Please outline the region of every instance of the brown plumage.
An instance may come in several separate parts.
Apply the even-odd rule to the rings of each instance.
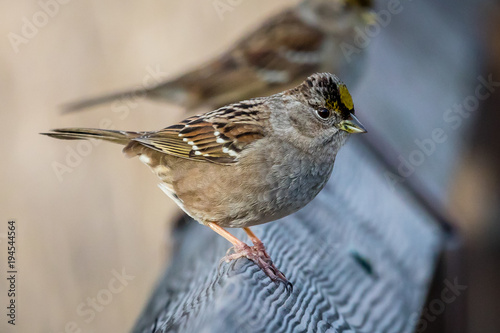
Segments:
[[[303,81],[306,76],[319,71],[334,72],[354,79],[362,69],[362,54],[347,57],[341,50],[341,43],[353,44],[354,30],[356,26],[364,27],[370,10],[371,1],[343,0],[304,0],[298,5],[282,12],[265,21],[262,25],[235,44],[232,48],[218,57],[180,76],[151,88],[111,94],[66,105],[66,111],[72,111],[132,96],[144,96],[177,104],[192,110],[201,107],[216,108],[239,100],[272,94],[292,87]]]

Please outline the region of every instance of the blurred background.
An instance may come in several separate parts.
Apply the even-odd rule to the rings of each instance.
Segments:
[[[37,134],[58,127],[109,127],[128,130],[146,130],[159,129],[185,117],[185,111],[178,106],[146,100],[133,101],[119,111],[107,105],[68,115],[61,114],[61,105],[86,97],[138,87],[146,81],[171,78],[218,55],[272,14],[297,3],[283,0],[222,1],[68,1],[41,1],[5,2],[0,25],[4,38],[0,50],[1,149],[4,162],[0,164],[0,266],[2,270],[0,303],[6,305],[6,246],[7,220],[17,220],[18,306],[16,328],[6,324],[3,312],[0,331],[39,332],[121,332],[130,330],[169,258],[172,224],[181,212],[157,187],[155,176],[137,160],[124,158],[119,147],[111,144],[81,144],[69,141],[56,141]],[[468,332],[500,332],[500,287],[500,138],[497,129],[500,123],[500,3],[486,0],[400,1],[375,1],[374,12],[387,11],[397,3],[398,10],[366,32],[367,42],[356,46],[367,52],[367,63],[352,93],[359,117],[370,131],[369,139],[380,143],[399,174],[387,174],[388,182],[418,183],[428,199],[456,224],[463,239],[463,254],[458,260],[464,269],[458,280],[468,286],[463,299],[467,307],[462,315]],[[227,9],[221,14],[220,3]]]

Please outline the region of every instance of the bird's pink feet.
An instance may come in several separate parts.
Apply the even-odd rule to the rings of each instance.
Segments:
[[[262,242],[247,226],[243,228],[253,243],[253,246],[249,246],[241,241],[214,222],[207,222],[206,224],[214,231],[225,238],[235,246],[228,250],[228,253],[221,261],[229,262],[244,257],[252,261],[275,283],[284,283],[287,290],[291,292],[293,287],[291,283],[288,281],[283,273],[279,271],[273,263]]]
[[[227,252],[233,251],[233,253],[227,254],[223,259],[224,261],[229,262],[244,257],[254,262],[273,282],[280,283],[284,283],[287,289],[290,290],[292,289],[292,285],[287,279],[283,273],[274,265],[262,242],[258,242],[252,246],[249,246],[245,244],[240,245],[236,245]]]

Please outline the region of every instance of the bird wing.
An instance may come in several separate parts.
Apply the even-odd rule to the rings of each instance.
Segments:
[[[295,10],[290,9],[272,18],[248,37],[241,41],[232,51],[237,58],[239,52],[244,59],[244,62],[262,73],[263,78],[269,80],[289,80],[294,78],[294,76],[306,70],[310,71],[321,63],[321,50],[324,40],[324,33],[306,23],[298,17]]]
[[[188,118],[179,123],[156,132],[149,132],[132,140],[142,145],[163,153],[193,160],[212,162],[220,164],[229,164],[237,162],[241,152],[251,144],[265,136],[265,124],[269,117],[267,109],[263,105],[263,101],[257,100],[250,100],[224,107],[208,113]]]

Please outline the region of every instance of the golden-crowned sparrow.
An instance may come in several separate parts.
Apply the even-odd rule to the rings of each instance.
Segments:
[[[311,201],[325,185],[332,171],[336,155],[350,133],[364,133],[364,129],[354,115],[353,101],[347,88],[334,74],[313,74],[297,87],[269,97],[252,99],[229,105],[207,113],[188,118],[181,122],[158,131],[139,132],[78,128],[57,129],[43,134],[60,139],[100,139],[125,145],[124,152],[127,156],[137,156],[161,179],[160,188],[189,215],[199,222],[206,225],[224,237],[234,245],[234,253],[225,257],[229,261],[245,256],[253,261],[274,281],[286,281],[285,276],[274,266],[261,241],[247,227],[276,220],[297,211]],[[224,227],[243,228],[255,246],[250,247],[226,231]]]
[[[355,26],[363,28],[371,18],[371,0],[303,0],[297,5],[271,18],[258,28],[239,41],[235,46],[215,59],[178,77],[153,87],[103,96],[66,105],[66,111],[77,110],[122,98],[127,99],[145,96],[174,103],[190,109],[201,107],[215,108],[244,99],[269,95],[293,87],[302,81],[304,77],[319,71],[333,72],[343,77],[353,78],[358,76],[363,69],[364,51],[353,54],[344,54],[342,43],[354,46]]]

